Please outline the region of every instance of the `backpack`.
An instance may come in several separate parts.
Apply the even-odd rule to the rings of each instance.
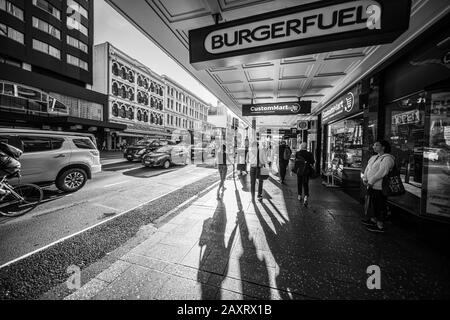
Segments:
[[[297,153],[296,157],[294,169],[293,172],[300,176],[306,175],[305,174],[307,170],[308,164],[305,158],[304,158],[298,154]]]
[[[287,145],[284,151],[283,158],[285,160],[289,160],[291,156],[292,152],[290,148]]]
[[[13,158],[16,160],[17,160],[21,157],[23,153],[22,150],[19,149],[11,145],[7,144],[3,142],[0,142],[0,152],[4,153],[5,155]]]

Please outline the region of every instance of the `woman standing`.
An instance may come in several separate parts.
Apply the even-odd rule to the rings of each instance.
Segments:
[[[377,154],[370,158],[367,166],[364,172],[363,179],[364,186],[367,186],[367,191],[373,210],[374,216],[362,221],[366,226],[367,230],[373,232],[384,233],[384,224],[387,206],[387,199],[382,192],[382,180],[394,166],[395,162],[395,158],[390,154],[391,150],[390,144],[384,140],[377,140],[373,146],[373,150]]]
[[[217,161],[220,178],[220,182],[219,187],[217,191],[217,199],[220,200],[221,198],[220,191],[222,187],[222,195],[225,190],[226,189],[224,185],[225,180],[226,178],[228,165],[233,164],[233,162],[231,158],[227,152],[226,146],[224,143],[222,146],[222,150],[219,149],[216,153],[217,155]]]

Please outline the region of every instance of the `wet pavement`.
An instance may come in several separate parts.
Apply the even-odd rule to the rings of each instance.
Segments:
[[[370,234],[360,223],[362,205],[340,190],[328,189],[321,185],[319,179],[311,183],[310,205],[307,209],[298,202],[294,177],[287,177],[287,185],[281,185],[276,177],[271,175],[270,179],[264,182],[264,201],[251,202],[249,177],[226,180],[226,189],[221,200],[217,199],[216,189],[207,193],[167,223],[157,227],[149,238],[123,255],[120,259],[66,299],[151,299],[168,300],[227,299],[231,300],[248,299],[299,300],[308,299],[450,299],[450,285],[449,258],[429,247],[408,231],[392,223],[387,223],[387,232],[383,234]],[[368,290],[368,266],[379,266],[381,289]]]

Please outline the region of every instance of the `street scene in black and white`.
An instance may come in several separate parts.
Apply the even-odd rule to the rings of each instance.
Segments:
[[[450,300],[450,49],[450,2],[446,0],[243,0],[233,1],[211,0],[0,0],[0,300]],[[180,304],[179,315],[214,315],[212,308]],[[271,304],[226,309],[233,312],[273,312]]]

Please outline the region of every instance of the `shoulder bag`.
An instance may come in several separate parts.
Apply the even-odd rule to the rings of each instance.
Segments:
[[[400,172],[396,164],[394,164],[394,166],[384,178],[383,176],[382,185],[382,192],[386,197],[403,195],[405,193],[405,189],[402,181],[400,176]]]

